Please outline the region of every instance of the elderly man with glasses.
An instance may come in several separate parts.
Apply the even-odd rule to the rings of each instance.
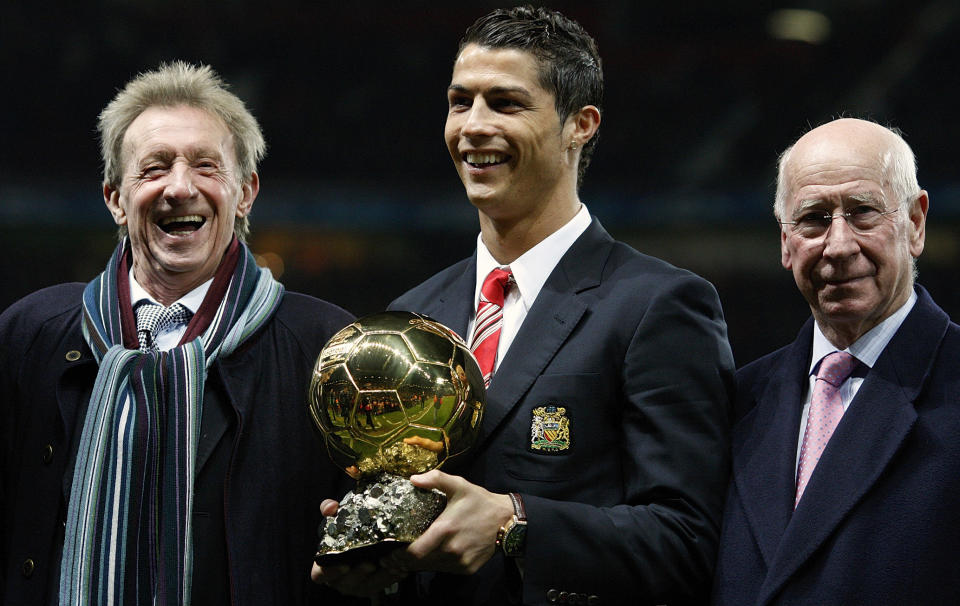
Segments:
[[[784,152],[780,159],[775,211],[779,224],[783,267],[791,271],[813,314],[793,343],[739,370],[733,441],[733,475],[728,494],[713,600],[715,604],[960,604],[960,559],[954,555],[960,536],[955,512],[960,494],[960,329],[915,281],[915,260],[924,248],[929,195],[917,184],[914,154],[898,132],[864,120],[839,119],[810,131]]]

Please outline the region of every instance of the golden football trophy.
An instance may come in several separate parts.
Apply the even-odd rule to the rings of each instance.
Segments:
[[[315,559],[319,565],[334,565],[374,559],[392,549],[414,541],[442,511],[447,500],[442,493],[414,487],[408,476],[426,472],[465,452],[477,438],[483,412],[485,393],[481,372],[471,352],[456,333],[428,317],[410,312],[383,312],[361,318],[334,335],[324,347],[314,367],[309,393],[309,412],[336,464],[357,480],[357,488],[344,497],[335,516],[326,517],[320,528],[321,539]]]

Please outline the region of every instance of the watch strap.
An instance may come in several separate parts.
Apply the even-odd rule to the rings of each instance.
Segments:
[[[525,522],[527,519],[523,500],[520,494],[512,492],[509,495],[513,504],[514,509],[514,513],[518,521]]]
[[[497,532],[496,544],[507,557],[515,558],[522,557],[525,551],[527,519],[522,497],[516,493],[509,493],[514,509],[514,513],[508,521]]]

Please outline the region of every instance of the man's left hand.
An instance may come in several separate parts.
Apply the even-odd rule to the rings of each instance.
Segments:
[[[383,560],[383,564],[397,573],[418,570],[431,570],[460,574],[473,574],[493,556],[497,532],[515,513],[509,495],[492,493],[459,477],[436,470],[424,474],[411,476],[411,481],[417,486],[424,489],[437,489],[446,494],[448,501],[445,509],[423,534],[405,550],[398,550]]]

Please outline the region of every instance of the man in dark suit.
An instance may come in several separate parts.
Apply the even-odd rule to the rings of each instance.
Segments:
[[[481,231],[474,255],[432,277],[392,303],[390,308],[424,313],[467,336],[490,383],[481,436],[460,465],[412,477],[417,486],[442,490],[450,498],[445,511],[415,543],[386,562],[392,569],[440,571],[418,578],[419,590],[437,603],[462,604],[550,603],[671,604],[705,601],[713,568],[723,492],[727,477],[728,409],[733,364],[716,290],[703,279],[614,241],[580,201],[577,189],[596,141],[603,87],[600,61],[593,39],[577,24],[552,10],[520,8],[494,11],[468,28],[457,55],[450,84],[445,139],[470,201],[478,210]],[[343,570],[314,570],[314,576],[349,590],[374,588],[376,573],[347,587]]]
[[[960,330],[914,281],[914,262],[924,248],[928,195],[918,186],[914,154],[897,132],[863,120],[839,119],[808,132],[781,156],[775,213],[781,224],[782,264],[791,271],[813,314],[794,343],[746,366],[738,373],[733,452],[733,476],[728,492],[713,603],[737,606],[779,604],[853,605],[858,604],[960,604],[960,562],[955,553],[960,537],[956,516],[960,490]]]
[[[100,116],[104,171],[103,198],[122,236],[104,271],[89,284],[63,284],[38,291],[9,307],[0,320],[0,603],[31,605],[316,605],[319,588],[310,583],[301,564],[313,554],[322,496],[343,491],[342,474],[329,465],[306,415],[306,390],[314,360],[328,338],[353,318],[338,306],[287,291],[264,269],[259,269],[244,242],[248,215],[260,187],[256,166],[266,146],[255,118],[209,67],[175,62],[137,76],[118,93]]]

